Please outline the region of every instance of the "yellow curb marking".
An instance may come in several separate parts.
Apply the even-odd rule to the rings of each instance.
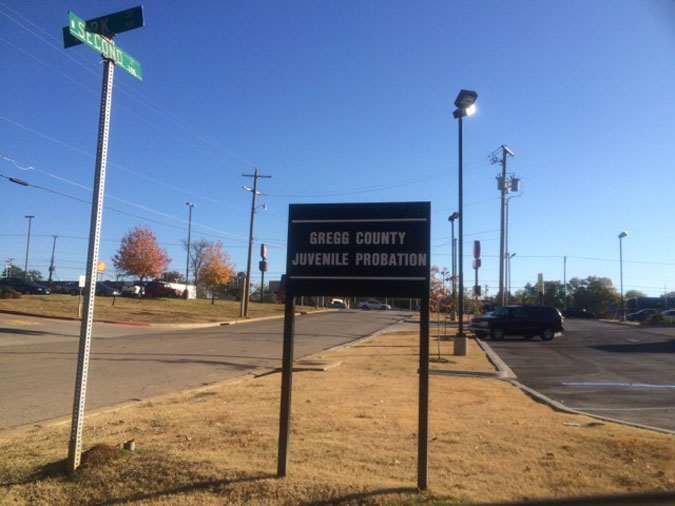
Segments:
[[[42,323],[35,322],[27,320],[15,319],[8,319],[9,323],[15,324],[18,325],[29,326],[33,325],[38,326],[42,325]]]

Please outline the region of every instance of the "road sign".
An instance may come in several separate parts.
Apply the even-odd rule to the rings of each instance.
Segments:
[[[97,272],[100,273],[105,273],[106,271],[106,263],[103,261],[99,261],[97,264]]]
[[[481,255],[481,245],[479,240],[475,240],[473,246],[473,255],[475,259],[479,259]]]
[[[99,53],[106,58],[113,60],[116,64],[136,78],[142,81],[142,77],[141,64],[127,53],[117,46],[109,39],[102,35],[88,31],[86,22],[73,13],[69,11],[69,33]]]
[[[268,251],[267,245],[263,243],[262,245],[261,243],[260,254],[262,259],[265,260],[267,259]]]
[[[98,34],[110,38],[119,33],[144,26],[143,11],[142,5],[123,11],[92,19],[86,21],[86,31]],[[82,43],[83,42],[70,34],[69,27],[63,27],[64,48],[68,48]]]
[[[429,373],[430,247],[430,202],[411,202],[405,203],[329,204],[289,205],[283,348],[277,477],[286,477],[288,464],[295,319],[295,300],[297,296],[308,295],[388,296],[420,298],[419,398],[418,429],[418,488],[425,491],[427,484]]]
[[[289,205],[287,275],[287,291],[299,295],[328,295],[422,297],[427,294],[430,275],[430,205],[427,201],[406,203],[337,204]]]

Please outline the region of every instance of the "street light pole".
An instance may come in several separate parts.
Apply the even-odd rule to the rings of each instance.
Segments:
[[[452,254],[451,261],[451,271],[452,293],[453,308],[452,315],[452,319],[455,319],[457,304],[457,261],[456,257],[457,253],[456,248],[456,242],[454,230],[454,222],[459,216],[459,212],[455,212],[448,217],[451,224],[451,250]]]
[[[464,295],[463,272],[463,224],[464,220],[463,209],[463,117],[472,114],[476,110],[474,104],[477,98],[477,92],[468,90],[461,90],[458,95],[454,103],[457,108],[452,114],[458,121],[458,202],[459,224],[459,245],[458,252],[459,274],[459,317],[458,332],[454,340],[454,354],[464,356],[467,352],[467,339],[464,333],[463,318],[464,320]]]
[[[622,239],[628,235],[628,231],[623,231],[618,235],[620,248],[620,279],[621,301],[621,321],[625,321],[625,311],[623,289],[623,279],[622,256]]]
[[[27,279],[28,267],[29,250],[30,242],[31,231],[32,219],[36,217],[33,215],[29,215],[24,217],[28,219],[27,242],[25,259],[24,274],[24,279]]]
[[[188,228],[187,251],[186,269],[185,284],[185,299],[187,300],[189,297],[188,289],[189,279],[189,265],[190,259],[191,237],[191,229],[192,213],[192,209],[197,206],[190,202],[186,202],[186,204],[189,208],[189,224]]]

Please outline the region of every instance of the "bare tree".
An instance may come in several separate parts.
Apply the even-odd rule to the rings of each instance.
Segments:
[[[195,285],[199,285],[199,275],[204,265],[205,255],[211,243],[204,239],[197,241],[191,241],[190,248],[191,249],[190,256],[190,265],[195,281]],[[182,241],[183,247],[187,252],[187,240]]]

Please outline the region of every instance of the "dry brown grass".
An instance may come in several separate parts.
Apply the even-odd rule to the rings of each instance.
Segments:
[[[41,428],[0,441],[0,504],[150,504],[154,505],[313,504],[331,501],[341,504],[441,504],[675,489],[675,440],[671,436],[604,422],[587,417],[557,413],[531,399],[509,383],[487,378],[430,377],[429,494],[416,494],[418,336],[411,332],[383,335],[325,356],[342,362],[342,366],[323,372],[294,373],[289,477],[281,480],[275,479],[280,379],[277,373],[197,392],[171,395],[132,408],[86,419],[85,449],[101,443],[116,445],[134,437],[138,449],[108,463],[80,469],[72,478],[63,476],[60,461],[66,457],[69,427]],[[483,353],[471,342],[468,357],[452,357],[452,341],[442,341],[443,368],[488,370]],[[571,420],[579,426],[564,425]]]
[[[95,319],[100,320],[155,323],[194,323],[227,321],[239,318],[240,308],[239,301],[217,301],[213,305],[210,300],[200,299],[187,300],[162,298],[148,299],[139,299],[128,297],[96,297],[95,304]],[[78,314],[78,296],[54,294],[52,295],[32,295],[24,296],[19,299],[0,299],[0,310],[18,311],[49,316],[75,318]],[[262,304],[251,302],[249,306],[249,318],[284,315],[284,306],[280,304]],[[298,310],[313,310],[313,307],[297,307]]]

